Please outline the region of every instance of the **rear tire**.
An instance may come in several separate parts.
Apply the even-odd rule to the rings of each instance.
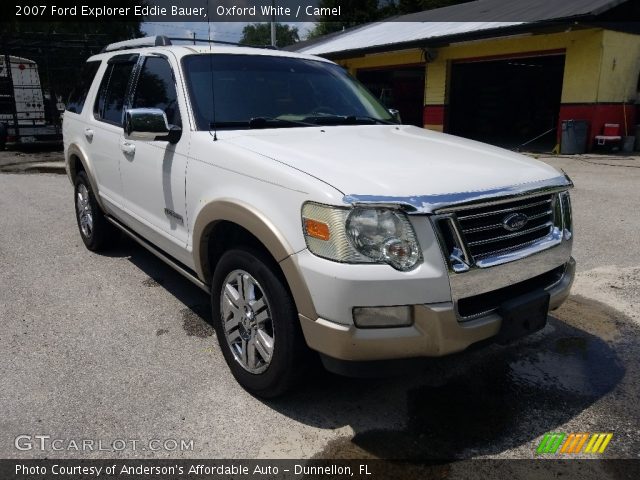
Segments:
[[[86,247],[90,250],[96,252],[105,250],[115,244],[118,238],[118,233],[115,228],[108,222],[96,200],[92,187],[85,172],[81,171],[76,176],[74,192],[74,202],[77,222],[81,237]]]
[[[229,368],[240,385],[253,395],[265,398],[272,398],[282,395],[296,383],[306,368],[308,350],[303,338],[295,305],[284,282],[276,272],[277,266],[274,261],[258,251],[247,249],[235,249],[226,252],[220,259],[214,273],[212,283],[212,318],[219,344]]]

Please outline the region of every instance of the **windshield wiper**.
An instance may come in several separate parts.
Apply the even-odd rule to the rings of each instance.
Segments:
[[[369,116],[343,115],[318,115],[316,116],[311,116],[305,117],[304,121],[313,121],[313,123],[323,125],[339,124],[352,125],[356,125],[366,123],[372,123],[393,125],[397,125],[397,123]]]
[[[374,122],[374,123],[390,125],[399,125],[395,122],[381,119],[369,116],[350,116],[347,118],[352,119],[352,118],[357,122],[364,120],[368,120]]]
[[[266,128],[275,124],[283,124],[293,126],[316,126],[318,125],[309,122],[286,119],[281,118],[263,117],[254,117],[249,120],[248,124],[249,128],[256,129],[262,128]]]
[[[355,125],[366,123],[372,123],[396,125],[396,123],[372,117],[365,116],[345,115],[320,115],[306,117],[302,120],[295,120],[283,118],[265,117],[254,117],[247,121],[223,121],[209,124],[211,129],[220,128],[220,129],[231,128],[240,128],[258,129],[278,127],[291,127],[295,126],[316,127],[320,125],[330,125],[334,124]]]
[[[317,125],[313,123],[279,118],[263,117],[254,117],[247,121],[226,121],[210,122],[209,129],[258,129],[278,126],[282,127],[285,126],[311,126],[316,127]]]

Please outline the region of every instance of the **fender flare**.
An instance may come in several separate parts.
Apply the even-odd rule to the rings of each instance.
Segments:
[[[68,148],[65,161],[67,172],[70,182],[74,185],[75,180],[77,173],[71,159],[74,156],[78,157],[83,166],[88,178],[98,204],[103,211],[106,211],[99,193],[98,184],[95,179],[95,174],[91,165],[87,160],[87,156],[79,146],[75,144],[71,144]]]
[[[296,253],[284,236],[270,220],[259,211],[250,205],[234,199],[222,198],[205,205],[198,213],[193,229],[193,256],[195,269],[199,278],[206,283],[210,280],[212,274],[208,260],[208,253],[210,234],[217,223],[224,221],[234,223],[247,230],[263,244],[271,255],[280,266],[293,296],[298,312],[310,318],[315,318],[315,309],[309,292],[301,274],[291,256]]]

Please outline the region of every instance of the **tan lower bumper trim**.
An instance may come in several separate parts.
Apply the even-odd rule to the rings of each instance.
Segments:
[[[303,315],[299,316],[305,338],[310,348],[338,360],[363,361],[421,357],[437,357],[461,351],[475,343],[498,334],[502,319],[496,312],[465,323],[458,322],[452,302],[414,306],[414,326],[398,328],[360,329],[352,325],[342,325],[322,319],[312,320]],[[557,308],[568,296],[575,272],[575,263],[572,259],[567,265],[567,269],[561,282],[549,290],[551,297],[551,308]]]
[[[336,359],[357,361],[420,357],[425,356],[439,356],[463,350],[471,344],[494,335],[498,332],[500,322],[493,319],[480,319],[463,325],[458,322],[451,303],[414,306],[414,326],[398,328],[360,329],[353,326],[341,325],[321,319],[314,321],[300,315],[300,322],[309,347]]]

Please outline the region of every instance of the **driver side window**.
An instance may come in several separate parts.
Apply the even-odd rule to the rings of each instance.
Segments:
[[[157,108],[163,110],[167,116],[167,120],[170,125],[182,126],[177,97],[174,76],[169,62],[164,57],[147,57],[145,60],[137,82],[136,91],[133,100],[132,108]]]

